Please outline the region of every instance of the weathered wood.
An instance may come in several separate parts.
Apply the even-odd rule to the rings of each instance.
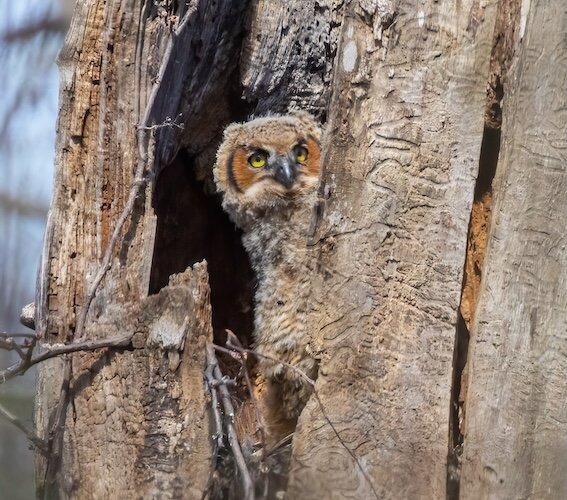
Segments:
[[[332,89],[332,73],[336,57],[336,51],[344,5],[343,0],[306,0],[286,2],[274,2],[270,0],[258,0],[251,3],[248,15],[249,31],[242,44],[241,69],[240,73],[244,97],[254,104],[254,111],[259,114],[285,112],[291,108],[306,110],[317,116],[325,118]]]
[[[71,356],[71,365],[55,359],[39,367],[36,425],[41,436],[50,437],[56,412],[63,409],[63,419],[49,461],[38,460],[39,493],[67,498],[110,498],[117,490],[126,497],[176,497],[200,498],[208,478],[208,428],[202,379],[205,362],[204,341],[212,336],[207,272],[204,266],[180,278],[161,294],[147,298],[156,220],[151,207],[151,187],[142,189],[121,233],[109,268],[91,305],[82,338],[97,338],[135,329],[138,348],[132,351],[76,354]],[[153,164],[153,142],[146,153],[136,142],[136,129],[145,115],[150,117],[149,126],[168,116],[162,101],[154,96],[161,82],[153,80],[173,64],[168,57],[168,41],[186,9],[183,3],[173,17],[160,5],[129,0],[108,2],[93,1],[78,4],[59,62],[61,74],[61,106],[57,134],[55,191],[48,224],[38,286],[36,322],[38,332],[46,342],[65,342],[73,339],[80,310],[117,223],[132,192],[133,175],[142,155],[148,154],[148,178]],[[64,374],[69,375],[68,405],[59,405]],[[177,344],[164,337],[183,330],[188,339],[177,339]],[[145,345],[145,337],[151,335],[154,347]]]
[[[441,498],[445,495],[448,427],[454,341],[468,223],[481,144],[484,102],[495,10],[492,2],[481,9],[475,2],[430,2],[421,4],[368,2],[347,6],[338,49],[326,142],[322,193],[325,199],[313,238],[314,258],[313,310],[317,319],[314,350],[322,357],[317,389],[328,416],[359,461],[359,467],[338,439],[312,399],[302,416],[293,442],[294,454],[288,494],[293,498],[373,498]],[[372,488],[360,468],[371,477]]]
[[[567,395],[567,264],[564,257],[567,240],[567,177],[566,167],[567,129],[565,35],[567,12],[561,2],[522,2],[519,43],[505,94],[502,131],[503,139],[499,165],[494,184],[495,201],[479,304],[473,329],[469,354],[469,382],[460,498],[567,498],[567,409],[565,402]]]
[[[140,154],[135,131],[145,114],[153,127],[146,176],[152,179],[167,166],[160,183],[142,189],[80,336],[91,339],[134,331],[133,349],[71,355],[71,365],[52,359],[40,369],[36,422],[43,436],[48,434],[60,399],[63,373],[70,367],[69,405],[63,408],[64,438],[45,492],[73,498],[140,497],[200,497],[208,477],[209,441],[203,389],[204,341],[212,337],[207,270],[197,265],[162,288],[173,269],[179,272],[214,245],[218,284],[233,279],[231,286],[216,292],[218,330],[234,320],[246,330],[252,307],[245,258],[208,189],[214,153],[224,124],[255,114],[305,108],[327,122],[321,199],[310,233],[312,285],[309,320],[314,339],[311,349],[322,361],[316,387],[325,412],[314,397],[302,415],[294,439],[288,498],[444,498],[446,491],[449,416],[454,342],[469,217],[480,153],[486,83],[495,15],[495,2],[426,0],[418,5],[399,0],[346,2],[342,0],[141,2],[133,0],[79,2],[61,58],[62,91],[57,146],[56,190],[49,220],[37,300],[37,328],[47,342],[64,342],[74,338],[77,315],[129,196]],[[536,93],[537,79],[547,71],[539,52],[557,54],[565,13],[527,2],[523,20],[528,21],[506,125],[509,132],[498,187],[497,223],[493,231],[475,347],[469,411],[475,415],[468,429],[463,495],[475,495],[478,480],[488,495],[509,496],[498,480],[517,481],[520,496],[566,487],[551,466],[560,460],[566,442],[550,432],[565,434],[565,413],[558,403],[565,394],[563,347],[565,294],[552,278],[566,273],[558,251],[565,242],[564,107],[565,60],[557,56],[557,69]],[[516,314],[529,336],[503,337],[502,325]],[[550,145],[538,139],[530,117],[538,117]],[[505,283],[509,291],[493,306],[491,291]],[[532,392],[509,402],[503,396],[525,388]],[[551,34],[535,39],[537,23],[543,23]],[[507,444],[500,453],[489,450],[493,439]],[[497,393],[485,392],[496,372]],[[510,231],[504,222],[521,213]],[[503,406],[503,413],[494,410],[491,397]],[[536,270],[534,256],[546,255]],[[250,331],[235,331],[247,342]],[[147,297],[151,273],[154,296]],[[519,411],[527,417],[501,418]],[[520,194],[530,203],[523,213]],[[176,231],[191,217],[191,227]],[[525,167],[532,158],[535,174]],[[507,454],[518,459],[505,465]],[[494,365],[504,358],[505,369]]]
[[[61,461],[55,477],[47,477],[46,485],[40,485],[40,492],[48,497],[56,492],[61,498],[111,498],[117,489],[127,497],[176,498],[201,498],[208,480],[210,448],[205,394],[202,374],[205,367],[205,343],[212,340],[212,329],[207,268],[205,264],[195,264],[194,268],[172,278],[169,284],[157,294],[136,302],[111,305],[104,314],[88,326],[88,337],[128,335],[134,349],[101,351],[74,355],[72,359],[72,376],[70,383],[71,403],[65,409],[67,415]],[[40,379],[43,399],[58,387],[44,377]],[[56,359],[45,365],[44,373],[49,370],[61,371],[62,361]],[[43,412],[46,405],[38,405]]]
[[[171,283],[157,294],[134,304],[123,304],[110,308],[91,328],[98,330],[135,332],[135,344],[142,348],[147,337],[147,348],[128,352],[75,356],[73,363],[73,392],[72,415],[66,422],[66,436],[69,455],[63,465],[65,493],[74,498],[111,498],[117,490],[126,498],[201,498],[208,479],[210,449],[203,374],[205,366],[205,343],[212,339],[208,282],[206,265],[195,265],[193,270],[175,276]],[[184,333],[179,348],[170,343],[172,333]]]

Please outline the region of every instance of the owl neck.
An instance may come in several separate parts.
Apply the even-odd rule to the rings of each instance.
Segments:
[[[313,209],[315,202],[315,194],[311,193],[286,205],[270,207],[261,214],[255,214],[248,220],[241,220],[244,233],[243,243],[260,282],[268,269],[280,268],[284,271],[298,268],[302,265],[303,255],[306,252],[309,232],[313,215]]]

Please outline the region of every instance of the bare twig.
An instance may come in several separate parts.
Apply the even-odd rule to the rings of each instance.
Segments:
[[[48,359],[74,352],[78,352],[93,351],[98,349],[114,347],[126,347],[130,345],[133,334],[130,333],[104,339],[73,342],[69,344],[60,344],[42,345],[48,350],[44,353],[32,356],[35,342],[30,346],[26,355],[21,361],[0,372],[0,382],[3,382],[23,373],[28,369],[33,366]]]
[[[16,351],[22,360],[23,359],[25,358],[25,354],[22,349],[22,346],[21,346],[16,342],[12,339],[8,338],[3,340],[0,336],[0,349],[2,349],[10,351]]]
[[[35,346],[36,339],[35,334],[15,333],[0,333],[0,349],[8,350],[17,352],[21,359],[23,359],[29,356],[29,350]],[[18,339],[23,339],[23,342],[17,342]],[[24,350],[28,350],[25,353]]]
[[[30,364],[35,346],[37,342],[37,337],[32,337],[24,347],[27,348],[27,352],[21,357],[20,361],[12,365],[5,369],[0,371],[0,383],[3,383],[12,378],[26,371],[32,365]]]
[[[215,432],[212,436],[218,447],[220,448],[224,447],[224,436],[223,432],[222,421],[216,388],[215,379],[213,373],[213,365],[209,363],[205,372],[205,378],[211,397],[211,405],[215,422]]]
[[[323,416],[333,431],[337,438],[340,443],[343,447],[349,454],[352,458],[358,468],[369,485],[372,491],[377,499],[381,498],[375,488],[368,474],[360,462],[358,458],[350,448],[346,444],[333,423],[328,416],[319,395],[315,389],[314,389],[313,393]]]
[[[257,402],[246,364],[246,354],[240,356],[240,361],[244,377],[250,397],[256,416],[258,428],[257,428],[260,438],[260,445],[261,461],[264,462],[266,457],[266,442],[265,426],[262,415]],[[231,345],[235,345],[242,349],[243,347],[236,335],[230,330],[226,329],[227,334]]]
[[[44,498],[50,498],[52,493],[49,487],[45,488],[45,486],[54,483],[59,467],[63,443],[63,437],[65,429],[65,425],[67,409],[70,397],[70,383],[72,376],[72,365],[70,357],[64,358],[63,380],[60,391],[59,401],[56,408],[53,422],[48,434],[47,449],[47,461],[44,484]]]
[[[219,450],[224,447],[224,435],[223,431],[221,411],[219,403],[213,371],[214,365],[208,364],[204,374],[208,390],[211,396],[211,406],[214,418],[215,426],[215,431],[212,436],[213,442],[213,448],[211,458],[208,481],[202,495],[201,500],[205,500],[205,499],[209,493],[213,483],[214,474],[216,470]]]
[[[47,450],[47,446],[45,442],[37,436],[30,430],[16,417],[8,410],[0,404],[0,415],[4,417],[8,421],[15,426],[25,434],[28,439],[42,454],[46,454]]]
[[[6,43],[9,43],[25,41],[40,33],[63,35],[68,25],[67,19],[63,17],[56,17],[54,18],[44,17],[35,22],[31,22],[22,27],[17,28],[6,32],[0,35],[0,40]]]
[[[348,447],[335,426],[328,416],[318,393],[315,388],[315,381],[310,378],[300,369],[288,363],[271,356],[260,353],[253,350],[244,348],[235,344],[240,341],[234,341],[235,335],[227,329],[228,336],[227,341],[228,349],[215,345],[213,349],[233,355],[236,353],[238,355],[250,354],[259,358],[270,360],[282,365],[291,370],[302,378],[313,387],[313,395],[320,409],[324,419],[329,425],[341,445],[349,454],[369,485],[376,498],[380,498],[368,474],[352,450]]]
[[[253,485],[237,436],[233,420],[235,412],[231,400],[229,392],[225,384],[218,384],[218,386],[225,416],[225,422],[227,430],[229,443],[237,466],[240,473],[244,492],[243,500],[255,500]],[[215,347],[211,344],[207,344],[207,362],[208,366],[212,367],[211,372],[215,379],[218,381],[223,379],[214,351]]]

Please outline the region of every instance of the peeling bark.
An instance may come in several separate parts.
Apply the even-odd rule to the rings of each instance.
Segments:
[[[68,361],[54,360],[40,367],[35,421],[40,435],[49,440],[51,453],[47,461],[38,458],[38,488],[41,497],[80,498],[109,498],[117,491],[126,497],[200,498],[208,481],[210,448],[202,372],[205,366],[204,342],[212,339],[207,267],[202,266],[177,277],[158,294],[147,298],[156,220],[151,207],[151,187],[142,191],[122,233],[110,267],[90,308],[82,338],[98,338],[122,332],[134,332],[135,349],[70,355]],[[154,80],[167,57],[168,38],[184,13],[181,7],[177,18],[168,18],[158,5],[140,5],[131,1],[105,3],[93,1],[79,3],[60,58],[61,82],[61,107],[58,125],[55,190],[47,231],[38,288],[36,325],[39,333],[46,342],[65,342],[74,340],[78,313],[132,189],[133,173],[144,145],[136,143],[136,128],[141,122],[151,93],[160,87]],[[148,115],[153,118],[149,125],[158,125],[169,116],[158,98],[154,100]],[[153,166],[153,143],[149,144],[148,166]],[[170,336],[182,333],[176,347]]]

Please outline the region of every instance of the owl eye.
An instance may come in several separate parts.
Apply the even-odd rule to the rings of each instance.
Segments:
[[[261,151],[255,151],[248,159],[249,164],[254,168],[261,168],[265,166],[267,161],[267,154]]]
[[[308,156],[308,150],[303,146],[297,145],[294,149],[294,153],[297,161],[302,163],[305,162]]]

